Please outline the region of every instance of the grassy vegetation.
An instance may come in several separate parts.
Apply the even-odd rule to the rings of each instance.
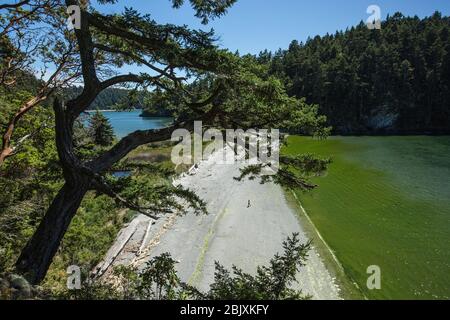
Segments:
[[[142,146],[134,150],[127,157],[128,161],[154,163],[159,164],[163,166],[163,168],[172,169],[178,174],[188,171],[194,164],[194,159],[192,159],[190,164],[184,164],[177,166],[174,165],[171,159],[173,148],[177,143],[169,141],[155,143]],[[203,142],[203,150],[212,142]],[[192,150],[194,150],[194,141],[192,137]]]
[[[395,299],[448,298],[450,293],[450,249],[448,245],[450,238],[450,138],[446,137],[338,137],[320,141],[304,137],[289,137],[289,146],[283,150],[287,153],[312,152],[320,155],[331,156],[333,160],[327,176],[314,178],[320,188],[310,193],[295,192],[318,230],[341,262],[348,277],[357,283],[365,295],[370,298],[386,298]],[[367,290],[367,268],[372,265],[379,265],[382,271],[382,289],[378,291]]]
[[[107,251],[116,239],[118,233],[125,223],[129,222],[134,213],[128,210],[120,210],[116,209],[114,201],[106,196],[95,197],[93,192],[87,195],[83,202],[81,207],[72,222],[61,244],[58,255],[57,254],[49,270],[43,286],[55,292],[59,292],[66,289],[67,274],[66,271],[68,266],[73,265],[79,266],[85,275],[95,267],[103,258]]]

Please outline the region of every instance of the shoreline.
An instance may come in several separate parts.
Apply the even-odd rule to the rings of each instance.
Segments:
[[[284,189],[285,194],[289,201],[291,201],[293,206],[296,211],[299,221],[305,227],[306,231],[311,238],[318,240],[319,241],[313,243],[322,256],[327,269],[335,275],[339,286],[341,288],[343,299],[348,300],[370,300],[364,294],[355,280],[350,277],[345,271],[343,264],[339,260],[334,252],[323,237],[306,210],[303,206],[301,201],[293,189]]]
[[[297,212],[290,207],[281,186],[270,183],[261,185],[259,181],[237,181],[232,178],[238,176],[241,165],[220,165],[216,163],[214,153],[210,159],[203,161],[193,170],[177,179],[175,183],[194,190],[208,205],[209,216],[196,216],[191,214],[163,219],[150,229],[150,235],[145,237],[147,244],[142,244],[144,231],[147,227],[145,223],[141,223],[141,227],[134,231],[130,243],[125,246],[123,252],[116,255],[115,262],[110,265],[136,263],[136,253],[129,251],[139,246],[146,254],[138,257],[138,268],[142,268],[152,258],[166,252],[170,252],[175,260],[180,261],[176,268],[183,282],[189,283],[206,292],[214,279],[215,261],[219,261],[228,269],[235,265],[249,273],[254,274],[257,266],[268,264],[275,254],[282,251],[281,245],[286,237],[298,232],[303,243],[309,241],[304,225],[299,221]],[[312,248],[305,266],[297,275],[298,283],[293,287],[318,300],[342,300],[341,289],[316,248]],[[252,206],[248,209],[247,204],[250,199]],[[143,220],[139,215],[137,219]]]
[[[91,113],[99,111],[100,112],[122,112],[124,111],[114,110],[100,109],[102,110],[88,110],[84,111],[87,113]],[[129,112],[135,111],[133,110]]]
[[[105,109],[102,109],[98,110],[90,110],[84,111],[87,113],[91,113],[99,111],[100,112],[127,112],[131,113],[132,112],[140,111],[141,109],[124,110]]]

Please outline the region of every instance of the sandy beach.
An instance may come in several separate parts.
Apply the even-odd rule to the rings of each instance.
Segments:
[[[270,183],[262,185],[258,180],[237,182],[233,177],[237,177],[242,164],[226,165],[217,164],[218,152],[189,172],[175,182],[193,190],[208,203],[208,215],[196,216],[192,214],[181,216],[172,215],[158,221],[153,226],[147,217],[140,215],[121,232],[115,244],[108,253],[103,263],[98,266],[99,273],[107,275],[113,266],[123,264],[143,268],[148,260],[168,251],[178,263],[177,269],[182,280],[202,290],[207,290],[214,277],[214,264],[216,260],[229,269],[233,264],[247,272],[254,273],[258,265],[266,265],[275,254],[282,251],[282,241],[294,233],[299,233],[302,241],[308,241],[304,228],[300,224],[296,214],[288,204],[280,186]],[[309,255],[307,265],[300,270],[296,287],[315,299],[324,300],[333,300],[340,299],[339,290],[335,280],[327,269],[314,246]]]

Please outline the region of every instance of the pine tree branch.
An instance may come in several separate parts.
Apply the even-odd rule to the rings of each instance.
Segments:
[[[0,10],[7,9],[15,9],[25,5],[29,4],[30,0],[24,0],[19,2],[11,4],[1,4],[0,6]]]

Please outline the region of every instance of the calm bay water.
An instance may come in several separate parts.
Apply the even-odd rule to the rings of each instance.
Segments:
[[[308,152],[332,157],[333,161],[326,176],[313,179],[320,186],[311,193],[297,193],[314,223],[343,266],[347,276],[358,284],[365,296],[376,299],[450,299],[450,137],[437,137],[421,136],[393,137],[335,137],[322,141],[301,137],[291,137],[287,152],[294,154]],[[382,290],[368,290],[366,283],[368,277],[367,268],[374,265],[381,268]]]
[[[156,129],[163,128],[171,124],[173,118],[161,117],[154,117],[148,118],[144,117],[140,117],[141,111],[139,110],[134,110],[136,111],[124,112],[104,111],[102,112],[109,120],[114,129],[115,133],[118,138],[121,138],[135,131],[140,130]]]

